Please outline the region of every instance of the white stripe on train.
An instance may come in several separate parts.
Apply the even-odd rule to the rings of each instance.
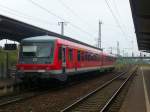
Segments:
[[[79,72],[90,71],[103,69],[107,68],[111,68],[115,66],[112,65],[108,65],[110,66],[95,67],[91,67],[81,68],[74,69],[76,68],[72,69],[67,69],[66,68],[65,73],[70,73]],[[23,73],[28,72],[32,72],[43,73],[47,72],[48,74],[48,72],[52,74],[62,74],[63,72],[63,70],[21,70],[18,72],[25,72]]]

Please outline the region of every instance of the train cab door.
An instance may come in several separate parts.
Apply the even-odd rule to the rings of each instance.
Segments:
[[[66,71],[66,47],[64,46],[62,46],[62,70],[64,74]]]

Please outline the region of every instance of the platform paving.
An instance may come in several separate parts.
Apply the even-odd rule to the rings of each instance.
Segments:
[[[129,90],[125,99],[119,112],[150,112],[150,102],[149,104],[150,98],[150,67],[146,66],[142,66],[144,67],[140,67],[137,74],[134,79]]]

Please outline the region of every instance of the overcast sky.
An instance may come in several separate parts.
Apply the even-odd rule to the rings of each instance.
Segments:
[[[134,48],[134,52],[137,52],[137,45],[134,27],[131,12],[129,1],[130,0],[31,0],[0,0],[0,14],[8,16],[39,27],[52,31],[59,33],[60,33],[60,27],[57,23],[63,21],[67,22],[66,26],[65,27],[65,35],[92,45],[96,45],[96,39],[98,36],[98,23],[100,19],[102,22],[102,47],[106,49],[106,51],[109,51],[109,48],[112,47],[115,49],[117,45],[117,40],[118,42],[119,40],[121,52],[124,48],[126,53],[127,51],[130,55],[132,51],[132,48]],[[106,1],[108,1],[111,8],[120,25],[120,27],[112,15],[112,14],[106,3]],[[1,46],[4,42],[5,41],[0,41]],[[133,40],[133,44],[132,46],[132,42]]]

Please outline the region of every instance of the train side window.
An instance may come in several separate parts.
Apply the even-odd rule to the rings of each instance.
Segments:
[[[88,53],[88,61],[90,61],[90,53]]]
[[[102,58],[100,54],[99,57],[99,61],[103,60],[100,58]]]
[[[78,51],[78,61],[82,60],[81,59],[81,53],[82,52]]]
[[[99,55],[97,53],[97,61],[99,61]]]
[[[81,55],[81,60],[84,61],[84,52],[82,52]]]
[[[97,61],[97,53],[95,56],[95,60]]]
[[[97,62],[99,60],[99,56],[97,54]]]
[[[100,62],[101,59],[100,54],[99,56],[98,54],[99,60]]]
[[[96,61],[94,59],[94,53],[92,56],[92,61]]]
[[[95,61],[97,61],[97,54],[95,54]]]
[[[91,61],[91,53],[89,53],[89,61]]]
[[[93,54],[93,61],[95,61],[95,54]]]
[[[93,56],[93,61],[97,61],[95,59],[95,53]]]
[[[69,49],[69,53],[68,57],[70,61],[72,60],[73,52],[73,50],[71,49]]]
[[[92,61],[92,52],[90,55],[90,61]]]
[[[59,47],[58,52],[58,59],[61,60],[62,60],[62,47]]]
[[[87,61],[89,61],[89,53],[87,53]]]
[[[88,57],[87,52],[85,54],[85,59],[87,62]]]

